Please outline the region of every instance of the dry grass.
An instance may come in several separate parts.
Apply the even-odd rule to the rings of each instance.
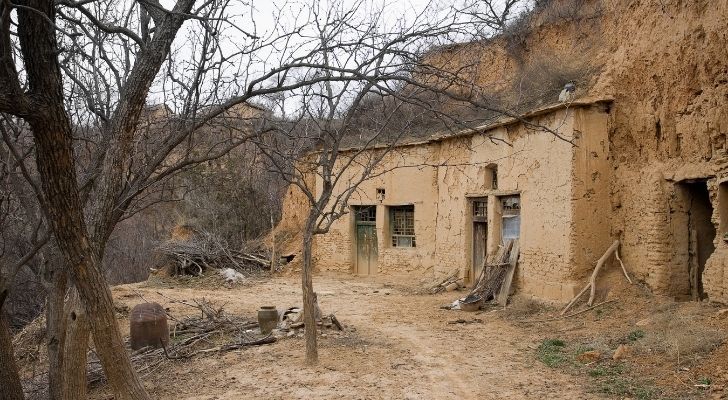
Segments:
[[[687,306],[679,307],[675,304],[654,315],[644,330],[644,337],[635,341],[635,347],[642,352],[663,354],[676,365],[689,364],[698,360],[718,347],[728,336],[723,330],[706,324],[706,316],[696,307]]]

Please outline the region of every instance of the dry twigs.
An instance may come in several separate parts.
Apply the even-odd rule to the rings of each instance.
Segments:
[[[457,287],[461,285],[464,279],[459,277],[459,269],[455,269],[448,275],[443,279],[435,284],[429,289],[432,294],[436,294],[450,289],[447,288]]]
[[[533,323],[544,322],[550,322],[569,318],[580,315],[597,308],[607,304],[612,303],[617,301],[615,298],[610,300],[604,301],[592,306],[588,307],[585,309],[572,313],[553,318],[546,319],[540,320],[527,320],[523,322]]]
[[[243,273],[263,270],[270,268],[270,258],[266,251],[258,249],[251,245],[251,249],[234,250],[224,240],[208,232],[196,231],[194,235],[184,240],[170,240],[161,244],[157,248],[157,252],[163,256],[163,263],[170,268],[170,275],[187,275],[200,276],[209,268],[223,269],[230,268]]]
[[[508,280],[509,275],[515,268],[519,251],[518,240],[508,240],[497,252],[491,264],[485,264],[476,283],[468,297],[474,296],[486,301],[499,295],[504,282]],[[507,300],[507,295],[503,301]],[[510,290],[510,282],[508,284]]]
[[[177,318],[168,313],[169,318],[175,322],[171,334],[170,345],[157,349],[144,348],[131,355],[131,361],[137,371],[143,376],[148,375],[159,367],[166,360],[179,360],[188,359],[198,355],[217,352],[224,352],[247,347],[274,343],[277,339],[270,335],[262,337],[252,330],[258,327],[258,322],[254,319],[228,314],[222,306],[217,306],[204,299],[194,299],[190,301],[168,299],[173,303],[183,304],[198,310],[199,314]],[[97,356],[92,352],[89,357],[88,378],[90,384],[96,384],[104,380],[103,370]]]

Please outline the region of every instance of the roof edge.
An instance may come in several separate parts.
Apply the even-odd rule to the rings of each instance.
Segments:
[[[372,146],[367,148],[360,146],[355,146],[339,149],[339,152],[345,152],[382,149],[392,147],[396,148],[414,146],[439,142],[449,139],[469,136],[490,131],[501,127],[519,123],[524,119],[532,118],[551,113],[558,110],[576,107],[582,108],[602,104],[610,104],[614,102],[614,98],[610,97],[591,98],[587,97],[566,103],[556,103],[538,108],[517,116],[504,116],[493,122],[471,128],[463,129],[457,132],[445,131],[434,132],[429,138],[421,140],[405,143],[396,143],[392,145],[381,144]]]

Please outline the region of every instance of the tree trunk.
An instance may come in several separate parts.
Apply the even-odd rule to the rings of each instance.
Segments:
[[[0,312],[0,400],[20,400],[24,399],[24,394],[13,352],[12,345],[12,335],[9,328],[7,320],[2,312]]]
[[[48,219],[65,263],[70,269],[70,276],[77,289],[91,324],[98,354],[106,376],[117,400],[138,399],[148,399],[145,389],[134,370],[124,345],[114,313],[112,296],[101,269],[100,259],[92,248],[77,184],[76,168],[73,151],[73,135],[69,118],[64,107],[63,79],[58,59],[60,53],[54,25],[47,23],[55,20],[56,6],[53,0],[25,0],[22,8],[17,8],[18,24],[17,32],[28,82],[28,92],[33,104],[33,112],[22,116],[30,125],[36,146],[36,162],[47,210]]]
[[[46,320],[48,340],[47,341],[48,363],[49,389],[49,397],[52,399],[61,399],[63,391],[64,351],[63,352],[66,334],[65,314],[64,306],[67,283],[67,276],[61,263],[53,261],[54,265],[49,268],[48,275],[45,280],[47,284],[48,296],[46,314]]]
[[[90,322],[98,354],[106,376],[118,400],[135,399],[148,399],[146,391],[134,371],[124,345],[114,313],[112,295],[102,272],[99,259],[90,245],[76,184],[75,170],[71,148],[71,135],[69,125],[51,120],[43,124],[31,123],[36,142],[37,165],[48,201],[51,226],[67,265],[71,266],[71,276],[81,298],[87,315],[92,315]]]
[[[68,307],[66,313],[66,325],[67,327],[64,350],[63,389],[63,395],[62,399],[67,400],[82,399],[86,399],[87,379],[87,355],[90,333],[88,318],[84,310],[83,306],[76,290],[73,290],[68,303]]]
[[[307,365],[314,365],[318,363],[317,339],[317,332],[315,310],[315,295],[313,290],[312,277],[312,245],[316,216],[311,212],[307,221],[304,234],[302,257],[303,256],[302,280],[303,302],[303,307],[305,331],[306,361]]]
[[[46,349],[48,352],[48,390],[51,399],[60,399],[63,392],[63,348],[66,335],[66,327],[63,308],[66,298],[66,291],[68,280],[68,276],[64,270],[65,266],[59,262],[54,260],[43,275],[43,283],[48,293],[48,305],[46,308],[46,330],[48,338],[46,345]]]

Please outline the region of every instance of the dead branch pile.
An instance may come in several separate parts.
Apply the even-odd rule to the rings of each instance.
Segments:
[[[489,264],[484,265],[474,287],[466,298],[479,299],[483,301],[487,301],[491,299],[497,299],[499,303],[505,304],[508,294],[512,277],[517,261],[519,253],[518,239],[514,240],[508,240],[501,246]]]
[[[430,293],[435,294],[445,291],[450,291],[458,289],[463,283],[463,278],[459,277],[459,271],[460,270],[456,269],[449,274],[443,279],[437,282],[429,288]]]
[[[234,249],[224,240],[211,233],[202,231],[195,231],[194,235],[182,240],[173,239],[160,244],[156,250],[162,259],[161,264],[168,269],[171,276],[183,275],[201,276],[208,268],[221,269],[229,268],[245,274],[270,269],[270,254],[260,246],[250,243],[242,249]]]
[[[190,301],[170,300],[171,303],[177,303],[185,305],[197,310],[198,314],[177,318],[168,313],[168,317],[173,324],[169,346],[156,349],[144,348],[132,354],[131,359],[136,370],[143,378],[159,368],[166,360],[187,359],[201,354],[225,352],[244,347],[274,343],[277,339],[271,335],[263,336],[259,334],[257,320],[227,313],[222,306],[217,306],[203,298]],[[89,384],[96,384],[104,381],[105,377],[99,359],[92,350],[89,356],[88,373]]]

